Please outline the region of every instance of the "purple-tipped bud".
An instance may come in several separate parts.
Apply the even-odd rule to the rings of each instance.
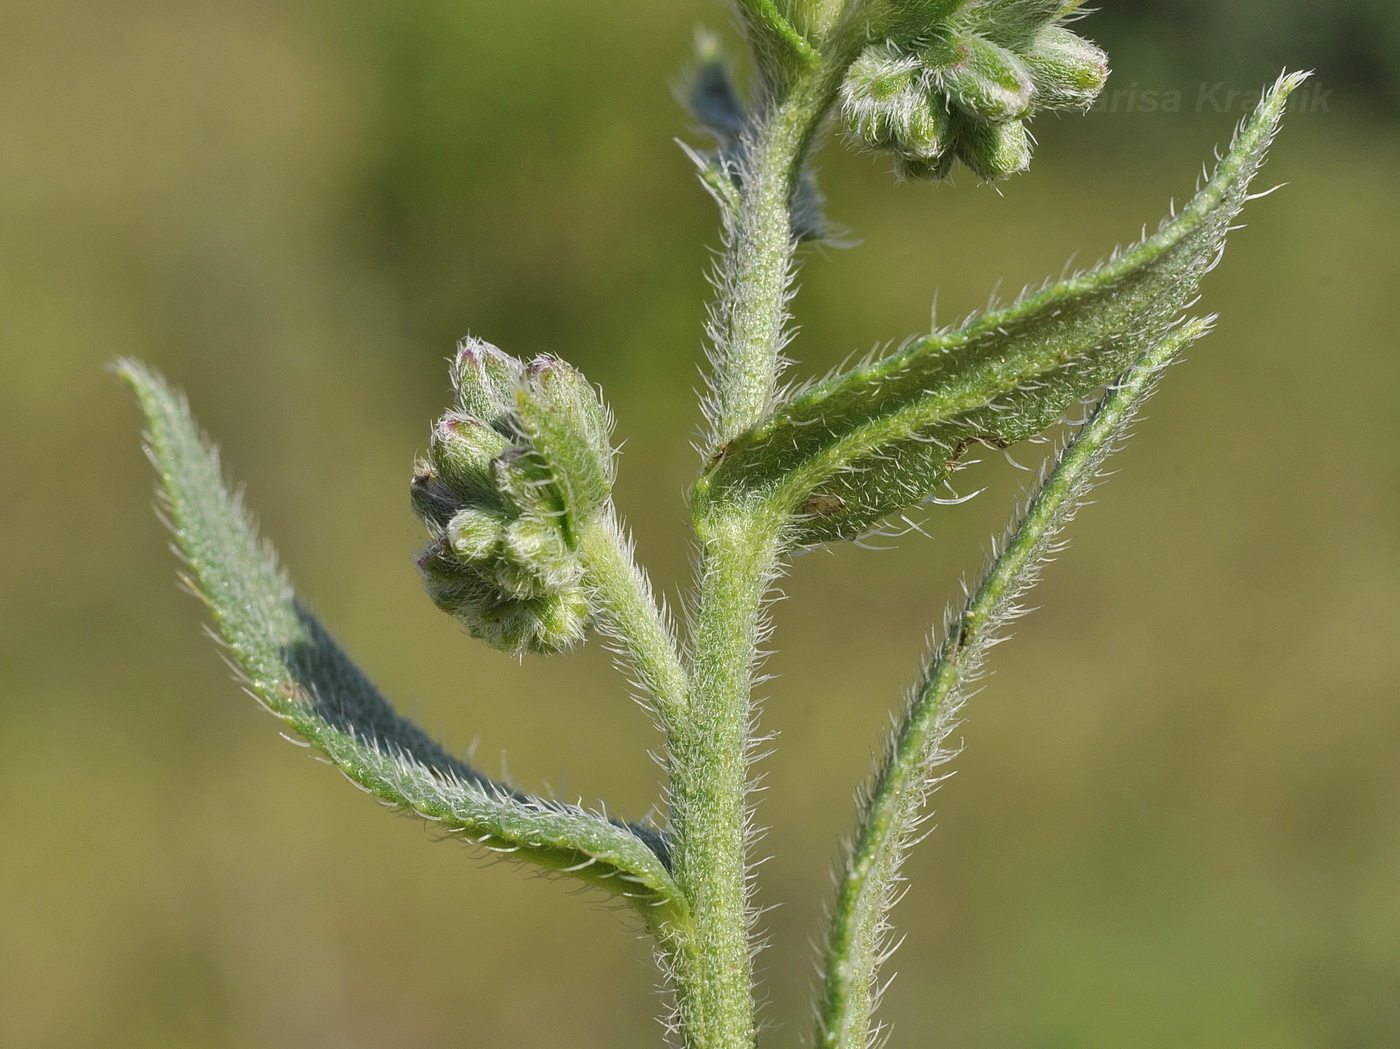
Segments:
[[[452,378],[461,413],[481,419],[491,426],[498,426],[507,421],[511,415],[514,393],[522,379],[523,365],[519,360],[505,353],[493,345],[477,338],[469,338],[460,343],[452,368]]]
[[[442,483],[431,465],[420,461],[416,466],[410,489],[411,503],[416,514],[432,532],[438,532],[446,525],[458,508],[458,501]]]
[[[510,440],[478,418],[449,413],[436,424],[430,442],[430,460],[442,484],[462,502],[491,498],[493,494],[492,461],[510,447]]]

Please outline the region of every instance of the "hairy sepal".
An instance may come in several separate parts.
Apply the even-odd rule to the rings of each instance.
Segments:
[[[223,483],[216,454],[202,440],[184,402],[156,373],[135,362],[123,361],[115,369],[133,390],[147,419],[147,449],[160,475],[163,499],[176,542],[193,576],[187,581],[209,608],[216,627],[253,694],[355,783],[385,801],[417,813],[473,843],[545,869],[569,875],[635,901],[651,919],[685,909],[667,868],[665,839],[657,829],[615,822],[575,806],[538,798],[492,780],[447,753],[416,726],[399,715],[296,596],[240,504]]]
[[[790,542],[807,545],[856,537],[876,527],[883,518],[920,502],[950,476],[971,444],[1003,447],[1033,436],[1056,423],[1071,406],[1104,385],[1162,337],[1196,295],[1201,278],[1217,263],[1232,221],[1248,198],[1248,186],[1263,162],[1291,94],[1307,74],[1284,76],[1240,129],[1231,150],[1192,201],[1153,236],[1091,271],[1049,286],[1005,308],[978,316],[961,328],[913,340],[891,356],[835,375],[793,398],[767,420],[722,448],[696,488],[697,505],[720,497],[763,500],[791,517]]]

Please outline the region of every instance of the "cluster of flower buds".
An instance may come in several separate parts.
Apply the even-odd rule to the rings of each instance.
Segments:
[[[1106,54],[1062,25],[1083,0],[897,0],[909,10],[887,38],[868,46],[853,64],[842,87],[842,109],[849,134],[866,147],[894,152],[900,176],[911,179],[944,179],[957,157],[981,179],[991,181],[1021,172],[1030,164],[1032,140],[1024,122],[1041,109],[1087,108],[1099,94],[1108,74]]]
[[[429,595],[440,608],[461,620],[472,635],[512,654],[560,652],[582,640],[591,619],[589,596],[581,584],[583,568],[578,552],[581,533],[608,505],[613,479],[610,421],[595,389],[571,365],[551,357],[539,357],[527,365],[480,340],[470,339],[462,344],[452,366],[457,404],[435,424],[426,461],[418,462],[410,490],[414,508],[429,530],[432,542],[417,560]]]

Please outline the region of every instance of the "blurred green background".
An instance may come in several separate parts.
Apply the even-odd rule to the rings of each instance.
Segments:
[[[277,736],[277,726],[230,682],[156,525],[135,410],[103,364],[122,354],[143,356],[185,388],[306,596],[397,703],[453,745],[532,788],[595,798],[636,817],[659,798],[654,732],[598,649],[522,665],[469,641],[419,593],[405,483],[447,391],[444,357],[468,330],[523,356],[557,351],[607,388],[625,447],[618,497],[658,582],[674,597],[688,569],[684,510],[714,213],[671,140],[686,127],[668,92],[697,23],[724,24],[711,0],[341,0],[9,0],[0,7],[0,595],[0,1046],[219,1049],[660,1045],[651,950],[625,915],[505,866],[492,866],[377,806]],[[957,777],[937,796],[939,830],[917,852],[897,924],[909,934],[885,1008],[897,1046],[1029,1049],[1380,1049],[1400,1045],[1400,421],[1398,417],[1400,17],[1393,2],[1119,2],[1084,24],[1116,57],[1112,90],[1181,91],[1180,113],[1155,112],[1126,95],[1085,118],[1041,119],[1034,170],[1000,188],[895,186],[882,165],[834,144],[820,156],[831,214],[863,243],[809,257],[799,298],[801,374],[926,327],[935,293],[945,320],[1130,238],[1190,192],[1200,166],[1242,113],[1198,104],[1203,86],[1254,89],[1284,66],[1319,68],[1317,103],[1292,117],[1265,178],[1291,187],[1252,206],[1200,308],[1222,312],[1221,329],[1176,369],[1094,505],[968,714]],[[959,483],[988,492],[885,553],[846,548],[800,558],[785,586],[763,724],[779,734],[762,805],[769,1047],[804,1044],[813,939],[857,779],[914,668],[922,639],[1017,498],[1023,476],[995,455]]]

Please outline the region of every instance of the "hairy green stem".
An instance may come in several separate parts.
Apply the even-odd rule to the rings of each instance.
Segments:
[[[1100,468],[1167,363],[1208,329],[1208,322],[1191,320],[1153,345],[1110,391],[1062,454],[1031,500],[1001,554],[993,561],[959,616],[949,623],[945,637],[927,668],[884,759],[862,813],[859,831],[845,870],[831,924],[825,969],[825,986],[816,1044],[821,1049],[865,1049],[872,1039],[871,1016],[878,997],[877,970],[885,955],[885,917],[898,895],[899,867],[917,829],[925,796],[937,783],[933,770],[954,755],[943,746],[965,697],[964,686],[977,672],[1000,627],[1016,614],[1015,600],[1037,581],[1039,566],[1054,549],[1056,538],[1099,474]]]
[[[692,498],[703,548],[693,628],[689,710],[680,730],[672,734],[669,759],[673,873],[686,896],[694,922],[671,955],[681,1030],[689,1049],[735,1049],[755,1043],[756,1025],[746,884],[747,764],[750,739],[752,675],[761,630],[763,598],[778,561],[780,521],[766,511],[747,510],[734,499],[706,505],[703,479]],[[719,277],[720,298],[714,309],[715,366],[711,455],[771,413],[781,365],[794,246],[791,203],[807,153],[844,72],[825,62],[810,67],[765,108],[748,139],[737,206],[726,215],[727,250]]]
[[[794,249],[791,203],[804,163],[820,125],[835,96],[850,57],[843,56],[840,62],[825,61],[798,80],[759,120],[740,171],[742,185],[738,207],[726,217],[727,251],[718,276],[720,295],[713,316],[716,364],[712,452],[759,423],[770,413],[781,368]]]
[[[590,581],[607,624],[608,631],[624,652],[669,736],[687,708],[689,685],[671,627],[653,597],[647,579],[633,559],[626,540],[613,516],[607,513],[584,530],[579,543]]]
[[[671,817],[674,845],[671,870],[687,899],[694,922],[694,934],[674,960],[677,997],[687,1046],[693,1049],[736,1049],[754,1044],[755,1019],[746,881],[747,773],[753,666],[759,639],[764,593],[776,565],[776,523],[742,511],[716,515],[699,523],[704,546],[699,607],[695,619],[691,709],[671,754]]]
[[[708,503],[704,477],[692,492],[696,526],[703,548],[693,629],[689,708],[681,730],[673,733],[669,759],[674,876],[686,897],[694,923],[672,953],[680,1026],[690,1049],[737,1049],[756,1041],[746,877],[747,763],[751,738],[751,693],[766,590],[779,562],[783,519],[764,504],[755,509],[730,496]],[[781,366],[795,243],[791,207],[806,157],[857,49],[846,40],[829,55],[803,54],[805,68],[767,100],[746,140],[737,205],[726,214],[727,251],[718,277],[720,296],[712,315],[715,361],[710,457],[721,455],[726,444],[763,421],[772,412]]]
[[[671,953],[680,1028],[688,1049],[737,1049],[755,1044],[756,1025],[746,884],[747,768],[750,734],[752,675],[760,632],[764,593],[778,561],[779,525],[769,514],[749,511],[732,500],[706,506],[702,481],[693,496],[697,530],[703,545],[693,626],[689,709],[671,738],[669,759],[673,873],[687,899],[694,922]],[[834,93],[834,79],[813,68],[769,104],[748,138],[737,205],[726,217],[727,250],[719,276],[720,295],[711,320],[716,345],[711,454],[765,418],[772,408],[781,357],[794,246],[790,205],[808,148]]]

